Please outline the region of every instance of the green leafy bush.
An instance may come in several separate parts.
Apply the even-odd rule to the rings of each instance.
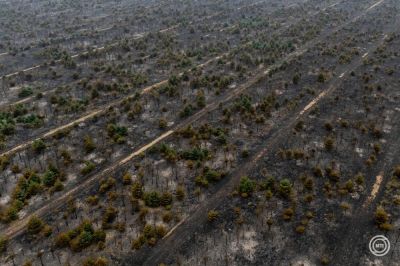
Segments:
[[[239,193],[243,194],[247,194],[248,195],[252,193],[254,191],[256,183],[248,177],[246,176],[245,176],[241,178],[239,186]]]
[[[143,199],[144,199],[146,206],[153,207],[153,208],[158,207],[160,206],[161,200],[159,193],[155,191],[151,191],[153,192],[148,192],[144,193]]]

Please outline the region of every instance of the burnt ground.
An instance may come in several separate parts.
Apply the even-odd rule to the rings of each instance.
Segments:
[[[87,8],[91,1],[49,4],[45,1],[31,4],[32,10],[23,10],[24,1],[13,6],[6,2],[2,3],[4,10],[27,17],[14,26],[2,17],[3,33],[0,60],[2,74],[0,156],[1,182],[0,235],[1,263],[5,265],[356,265],[398,265],[399,208],[400,203],[399,124],[399,3],[393,0],[331,1],[119,1],[114,6],[106,1],[97,1],[93,8]],[[374,257],[367,248],[371,237],[379,234],[387,235],[393,246],[385,257]],[[11,39],[9,35],[18,28],[26,29],[39,18],[43,20],[31,35],[20,32]]]

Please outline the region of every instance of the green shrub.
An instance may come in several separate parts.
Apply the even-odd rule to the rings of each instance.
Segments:
[[[38,140],[34,140],[32,144],[32,149],[35,151],[33,152],[39,153],[43,152],[46,148],[46,146],[45,142],[41,139],[36,139]]]
[[[85,165],[84,166],[81,170],[81,174],[86,175],[93,171],[95,169],[96,165],[93,163],[89,161],[84,162]]]
[[[116,180],[112,177],[108,177],[107,179],[103,179],[100,184],[99,192],[101,193],[105,193],[105,192],[110,190],[111,188],[115,186],[116,182]]]
[[[202,149],[198,147],[196,147],[191,150],[182,152],[181,155],[182,158],[186,160],[198,161],[202,161],[208,158],[209,156],[209,151],[206,149]]]
[[[44,226],[44,222],[39,218],[37,216],[33,216],[28,222],[27,226],[27,230],[29,234],[34,235],[35,235],[41,232]]]
[[[145,193],[143,198],[145,202],[146,206],[153,207],[153,208],[161,206],[160,205],[160,196],[158,192],[154,191],[150,192]]]
[[[181,118],[185,118],[191,116],[194,112],[194,107],[190,104],[187,105],[186,104],[182,111],[181,109],[181,111],[180,114],[179,114]]]
[[[21,98],[23,98],[33,95],[33,89],[30,87],[26,87],[24,88],[18,93],[18,97]]]
[[[245,176],[241,178],[239,186],[239,193],[244,194],[244,193],[248,195],[249,194],[250,194],[254,191],[256,183],[248,177],[246,176]]]
[[[125,142],[125,138],[124,137],[128,135],[128,130],[127,128],[123,126],[119,126],[114,124],[108,124],[107,126],[107,130],[108,134],[116,143],[121,144]]]
[[[284,179],[280,181],[279,187],[279,191],[282,196],[286,198],[290,196],[292,190],[292,186],[291,182],[287,179]]]
[[[172,204],[172,194],[168,192],[164,192],[161,197],[160,203],[162,207],[163,205],[164,207]]]
[[[55,239],[55,247],[61,248],[69,246],[72,251],[78,252],[87,247],[95,243],[105,242],[106,236],[105,232],[101,230],[94,230],[92,224],[88,221],[83,221],[79,226],[71,230],[66,233],[60,233]]]
[[[48,187],[52,187],[55,183],[59,174],[57,169],[51,168],[49,168],[44,174],[42,178],[43,184]]]

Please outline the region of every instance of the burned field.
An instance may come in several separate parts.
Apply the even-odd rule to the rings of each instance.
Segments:
[[[323,1],[312,0],[262,1],[136,1],[123,1],[1,2],[0,67],[0,241],[0,265],[398,265],[400,185],[399,137],[400,133],[400,53],[400,4],[397,0]],[[385,257],[374,256],[368,248],[368,242],[374,235],[386,235],[393,247]]]

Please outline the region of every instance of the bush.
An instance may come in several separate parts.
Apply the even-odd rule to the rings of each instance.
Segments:
[[[213,182],[219,181],[223,175],[215,170],[208,168],[210,167],[205,167],[203,171],[204,178],[208,181]]]
[[[24,266],[33,266],[32,262],[29,260],[28,260],[24,262],[23,265]]]
[[[172,194],[167,192],[164,192],[161,197],[161,202],[160,200],[161,206],[163,206],[165,207],[172,204]]]
[[[360,185],[364,184],[365,180],[365,176],[361,173],[359,173],[355,176],[355,180],[358,185]]]
[[[42,230],[43,234],[45,237],[49,237],[53,232],[53,230],[51,226],[47,225],[46,224]]]
[[[8,239],[2,236],[0,236],[0,254],[3,254],[7,249],[7,247]]]
[[[382,206],[378,206],[375,213],[375,222],[376,222],[380,229],[388,231],[393,227],[388,223],[389,219],[389,215],[388,214]]]
[[[8,157],[4,155],[2,156],[0,156],[0,170],[4,170],[10,163],[10,161]]]
[[[102,218],[102,224],[103,228],[107,228],[108,226],[108,224],[112,223],[116,217],[118,212],[117,211],[114,207],[109,206],[105,211]]]
[[[321,264],[324,265],[328,265],[329,263],[329,258],[325,256],[324,255],[321,259]]]
[[[44,222],[39,218],[37,216],[33,216],[28,222],[27,229],[28,233],[32,235],[36,235],[36,234],[40,233],[44,226]]]
[[[197,92],[196,99],[197,107],[200,108],[204,108],[206,105],[206,100],[203,90],[202,92],[201,90]]]
[[[321,72],[318,76],[318,82],[322,83],[326,81],[326,78],[324,74],[322,73]]]
[[[209,151],[206,149],[202,149],[198,147],[196,147],[191,150],[182,152],[181,155],[183,159],[187,160],[198,161],[202,161],[208,158],[209,154]]]
[[[254,191],[256,183],[248,177],[246,176],[245,176],[241,178],[239,188],[239,193],[244,194],[250,194]]]
[[[191,116],[194,112],[194,108],[190,103],[189,105],[185,105],[185,107],[180,111],[179,115],[181,118],[185,118]]]
[[[155,191],[151,192],[149,192],[145,193],[143,198],[146,205],[147,206],[155,208],[160,206],[160,201],[161,201],[159,193]]]
[[[296,227],[295,231],[300,234],[304,233],[306,229],[305,226],[301,225],[300,225]]]
[[[67,247],[69,246],[70,238],[68,234],[66,233],[59,233],[55,239],[55,243],[56,247],[61,248]]]
[[[348,180],[345,184],[345,189],[350,193],[354,192],[354,184],[352,180]]]
[[[156,230],[156,235],[160,238],[164,237],[165,236],[167,232],[166,228],[162,225],[158,225],[157,227],[156,225],[155,232]]]
[[[162,217],[163,221],[163,222],[168,223],[172,220],[172,215],[170,211],[168,211],[164,213]]]
[[[11,206],[7,208],[5,212],[5,218],[4,216],[5,222],[10,222],[15,220],[18,219],[18,215],[19,209],[14,206]]]
[[[26,87],[24,88],[18,93],[18,97],[21,98],[23,98],[33,95],[33,91],[31,87]]]
[[[98,204],[99,199],[97,195],[92,195],[94,196],[88,196],[86,200],[86,201],[89,205],[94,206]]]
[[[293,80],[293,84],[297,85],[298,84],[300,79],[300,76],[297,72],[293,77],[292,82]]]
[[[124,185],[130,185],[132,182],[132,178],[130,174],[129,173],[125,173],[122,179],[123,179],[122,181]]]
[[[56,237],[55,242],[56,247],[61,248],[65,247],[69,245],[72,251],[78,252],[87,247],[95,243],[104,242],[106,238],[106,235],[104,231],[100,230],[94,231],[92,224],[88,221],[83,221],[79,226],[71,230],[66,233],[61,233]]]
[[[108,134],[116,143],[121,144],[125,142],[125,138],[124,137],[128,135],[128,130],[127,128],[123,126],[119,126],[114,124],[108,124],[107,126],[107,130]]]
[[[59,179],[57,179],[53,187],[54,187],[54,191],[62,191],[64,189],[64,185],[62,183]]]
[[[136,199],[141,199],[143,195],[143,187],[141,183],[137,181],[133,183],[131,191],[132,191],[132,197]]]
[[[32,144],[32,149],[33,149],[35,153],[40,153],[46,149],[46,145],[44,141],[41,139],[36,139],[38,140],[34,140]]]
[[[162,119],[159,119],[159,127],[160,129],[164,129],[167,128],[168,123],[167,122],[164,118],[160,118]]]
[[[147,223],[144,227],[143,231],[143,235],[144,235],[146,239],[148,239],[156,236],[156,232],[154,227],[152,225],[148,224]]]
[[[86,175],[93,171],[95,168],[95,164],[89,161],[87,161],[83,164],[85,164],[83,168],[81,170],[81,174]]]
[[[182,201],[184,199],[185,195],[185,191],[183,187],[182,186],[178,186],[176,190],[176,198],[180,201]]]
[[[244,159],[245,158],[249,157],[249,150],[246,148],[242,150],[241,155]]]
[[[136,249],[136,250],[141,248],[145,242],[146,241],[146,237],[145,239],[144,235],[140,235],[138,238],[132,241],[132,249]]]
[[[287,221],[291,220],[294,214],[294,210],[292,208],[288,208],[284,210],[283,215],[283,219]]]
[[[395,167],[394,172],[393,174],[395,174],[393,175],[399,178],[400,178],[400,165],[399,165]]]
[[[94,241],[99,242],[104,242],[106,239],[106,235],[105,231],[101,230],[96,230],[93,235],[93,237]]]
[[[214,210],[210,210],[208,213],[208,221],[211,222],[215,221],[218,217],[219,216],[219,212]]]
[[[288,198],[290,195],[292,190],[292,186],[289,180],[288,179],[284,179],[280,181],[279,190],[280,193],[283,197]]]
[[[113,177],[108,177],[107,179],[103,179],[101,182],[99,190],[100,193],[105,193],[105,192],[110,190],[115,185],[116,181]]]
[[[83,266],[107,266],[108,264],[108,260],[106,258],[100,257],[95,258],[91,257],[90,258],[86,258],[82,263]]]
[[[96,148],[95,143],[94,145],[93,139],[89,136],[85,136],[84,139],[84,148],[87,154],[88,153],[89,153],[95,150]]]
[[[315,176],[317,177],[321,177],[323,176],[323,172],[320,166],[318,165],[314,167],[313,170]]]
[[[49,168],[44,174],[42,178],[43,184],[48,187],[52,187],[54,185],[59,174],[57,170],[58,169]]]
[[[327,137],[324,142],[324,143],[326,150],[331,151],[333,149],[334,145],[334,141],[331,137]]]

